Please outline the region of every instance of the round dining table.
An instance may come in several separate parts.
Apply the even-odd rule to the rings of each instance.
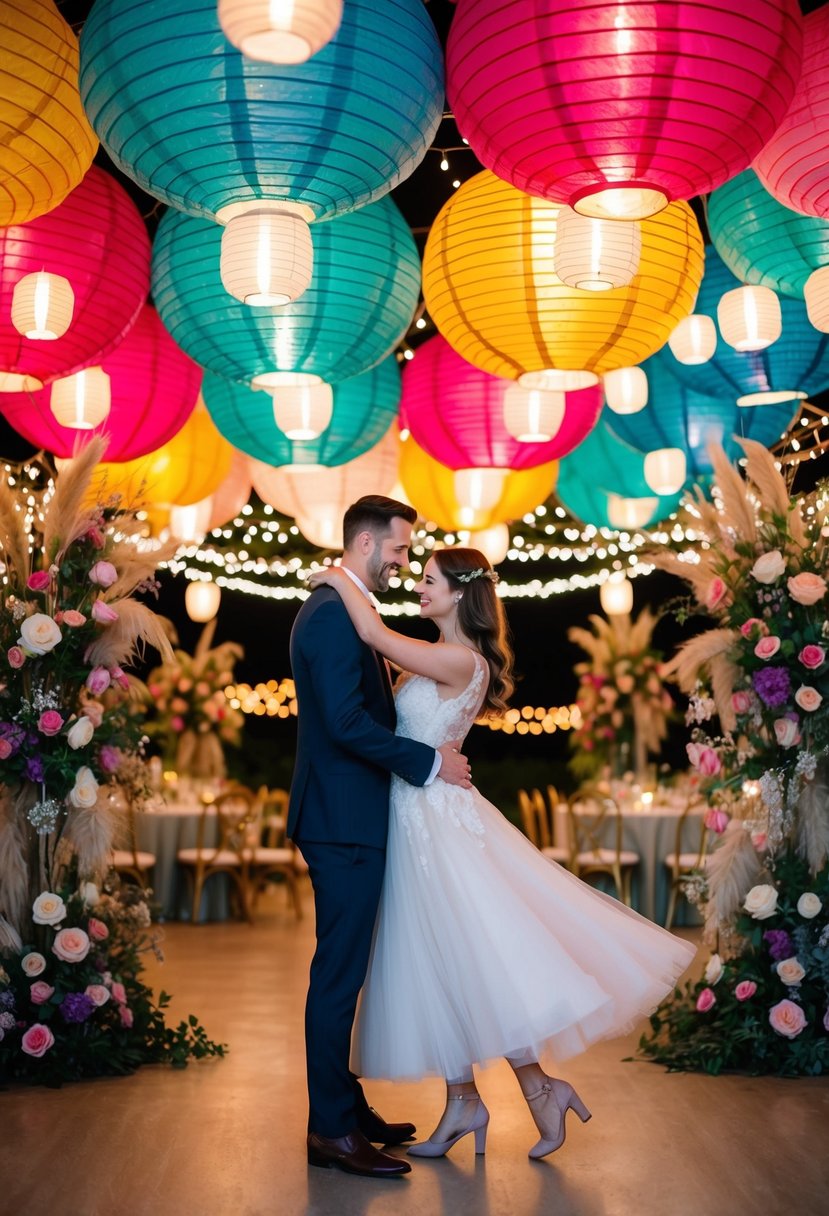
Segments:
[[[135,815],[136,840],[138,849],[154,854],[156,859],[151,881],[154,901],[158,907],[160,920],[191,920],[193,891],[185,869],[176,860],[178,849],[195,847],[198,843],[199,823],[205,814],[204,846],[215,845],[217,838],[217,817],[214,809],[205,807],[197,798],[188,796],[168,801],[159,796],[149,802],[144,810]],[[216,874],[205,883],[200,905],[198,920],[223,920],[229,917],[229,881],[224,874]]]

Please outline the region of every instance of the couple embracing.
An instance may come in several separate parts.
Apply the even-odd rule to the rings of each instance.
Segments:
[[[387,1123],[370,1107],[358,1078],[412,1079],[439,1074],[447,1083],[445,1110],[429,1139],[407,1146],[411,1157],[440,1157],[460,1139],[474,1133],[476,1152],[484,1152],[489,1116],[475,1086],[473,1064],[507,1057],[541,1136],[528,1155],[537,1160],[562,1146],[568,1108],[586,1122],[590,1113],[569,1083],[544,1072],[540,1060],[562,1060],[601,1038],[613,1037],[656,1006],[692,958],[694,949],[546,859],[472,785],[462,742],[477,717],[504,709],[512,689],[512,658],[494,570],[476,549],[442,549],[429,557],[417,588],[421,617],[435,622],[437,641],[414,640],[385,626],[372,599],[406,563],[415,511],[382,496],[366,496],[345,513],[343,564],[312,575],[313,591],[296,617],[291,639],[291,659],[299,706],[298,739],[288,830],[308,863],[315,898],[317,942],[305,1012],[309,1108],[308,1163],[371,1177],[392,1177],[410,1172],[410,1163],[375,1146],[409,1143],[417,1130],[409,1123]],[[393,690],[391,664],[402,672]]]

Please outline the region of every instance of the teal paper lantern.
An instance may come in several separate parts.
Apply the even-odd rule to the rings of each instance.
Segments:
[[[316,440],[290,440],[275,424],[272,395],[207,373],[204,378],[201,395],[218,430],[233,446],[264,463],[275,466],[310,464],[332,467],[344,464],[375,446],[386,433],[397,416],[401,387],[397,359],[392,355],[370,371],[335,385],[333,389],[333,412],[330,424]]]
[[[556,494],[563,506],[574,516],[583,522],[594,526],[632,531],[649,526],[665,518],[677,509],[682,494],[658,496],[647,484],[644,474],[645,454],[617,436],[603,417],[579,447],[560,462]],[[637,503],[636,518],[625,518],[622,503]]]
[[[223,288],[219,273],[221,230],[214,224],[170,209],[161,219],[153,247],[152,292],[161,320],[178,343],[198,364],[230,380],[259,385],[278,384],[279,374],[302,373],[334,384],[360,374],[384,359],[402,339],[411,323],[419,299],[420,263],[413,236],[393,201],[385,199],[312,228],[315,259],[311,285],[301,298],[282,307],[250,308],[234,300]]]
[[[767,287],[784,295],[803,299],[805,282],[814,270],[829,264],[829,220],[803,215],[784,206],[765,190],[755,172],[750,169],[738,175],[713,192],[708,201],[708,224],[714,246],[730,271],[743,283]]]

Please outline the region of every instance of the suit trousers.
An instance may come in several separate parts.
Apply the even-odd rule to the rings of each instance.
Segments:
[[[328,1138],[338,1138],[349,1134],[358,1128],[358,1109],[366,1107],[361,1088],[349,1069],[351,1037],[358,997],[366,975],[385,866],[385,850],[364,845],[309,842],[297,839],[297,844],[307,862],[315,896],[317,946],[311,965],[305,1020],[307,1073],[309,1096],[309,1131]]]

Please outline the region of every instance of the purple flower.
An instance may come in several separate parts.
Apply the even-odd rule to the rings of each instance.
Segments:
[[[770,956],[773,960],[778,961],[792,957],[795,952],[794,946],[791,938],[785,930],[773,929],[764,932],[763,938],[768,944]]]
[[[26,732],[22,727],[14,723],[2,722],[0,725],[0,737],[6,739],[12,749],[11,754],[15,755],[20,748],[25,738]]]
[[[38,756],[31,756],[26,761],[24,773],[26,778],[36,783],[42,783],[44,780],[44,768],[42,759]]]
[[[0,1010],[13,1010],[15,1006],[15,1000],[14,993],[8,990],[0,993]]]
[[[775,667],[767,667],[754,672],[752,676],[752,684],[758,695],[767,707],[774,708],[781,706],[789,699],[791,687],[789,674],[787,668]]]
[[[65,1022],[70,1023],[81,1023],[87,1020],[94,1011],[96,1007],[91,998],[84,993],[68,993],[59,1006],[60,1012]]]

